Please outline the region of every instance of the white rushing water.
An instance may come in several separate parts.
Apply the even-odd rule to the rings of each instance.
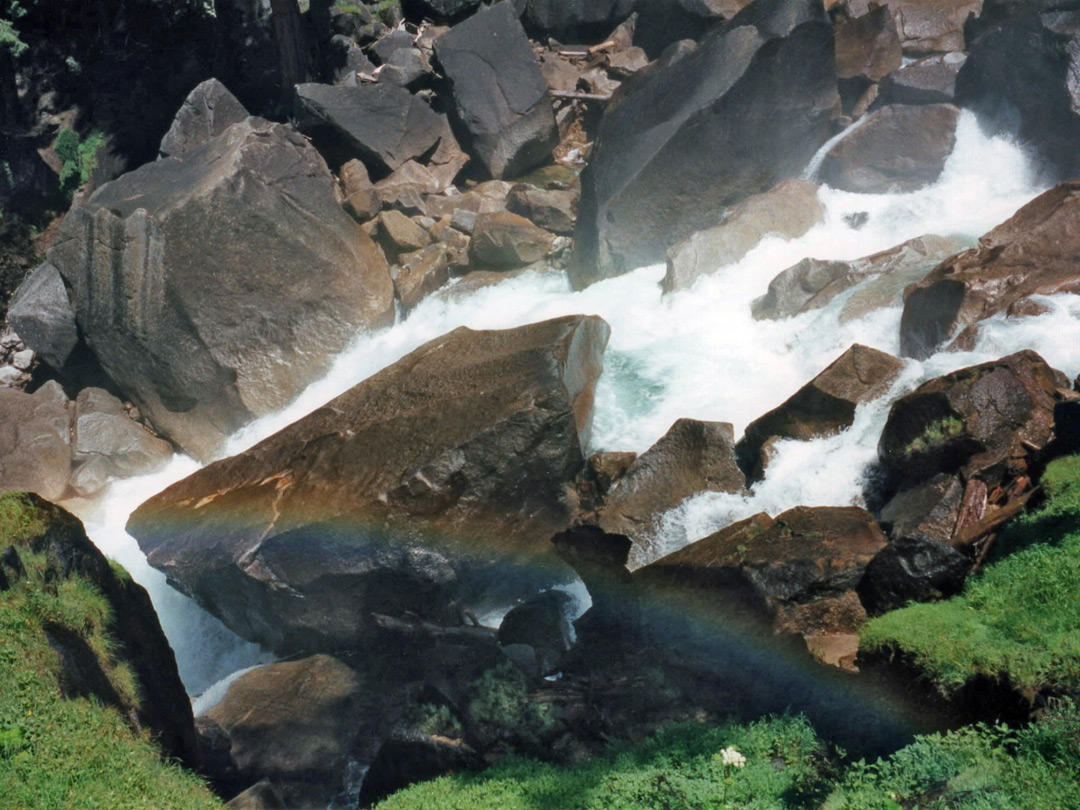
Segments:
[[[753,321],[749,306],[775,275],[803,258],[855,259],[927,233],[967,235],[973,239],[1000,223],[1039,192],[1023,154],[1010,143],[984,137],[970,113],[961,115],[955,149],[938,184],[910,194],[858,195],[823,188],[819,195],[827,210],[825,221],[798,240],[767,239],[741,261],[700,280],[693,289],[661,297],[662,267],[643,268],[574,293],[560,274],[527,273],[466,296],[429,298],[398,325],[376,333],[360,335],[323,381],[313,385],[282,413],[259,420],[230,439],[225,455],[237,453],[285,426],[427,341],[461,325],[481,329],[508,328],[566,314],[597,314],[611,324],[612,334],[598,388],[591,449],[644,451],[681,417],[732,422],[738,437],[748,422],[777,406],[856,341],[898,355],[900,308],[892,307],[840,325],[836,316],[850,292],[823,309],[783,321]],[[816,442],[783,442],[766,478],[748,497],[708,494],[692,498],[657,524],[664,547],[670,551],[755,511],[778,512],[797,505],[843,505],[858,499],[866,466],[873,458],[888,406],[888,397],[860,408],[853,427],[838,436]],[[194,694],[234,670],[259,660],[259,648],[243,643],[191,603],[168,588],[159,574],[150,570],[123,526],[130,511],[147,497],[197,468],[190,459],[179,459],[161,474],[115,484],[99,508],[86,514],[93,541],[127,567],[149,589],[177,655],[185,685]],[[1047,315],[1020,320],[994,319],[984,330],[974,353],[938,355],[923,363],[910,363],[892,391],[894,396],[938,374],[1025,348],[1036,349],[1053,365],[1074,376],[1080,371],[1080,296],[1056,296]],[[865,211],[867,222],[856,230],[844,218]]]

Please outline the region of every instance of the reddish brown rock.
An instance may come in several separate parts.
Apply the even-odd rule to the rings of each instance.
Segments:
[[[381,201],[373,186],[366,168],[360,160],[352,159],[342,166],[340,173],[340,177],[345,197],[345,204],[348,211],[359,221],[363,222],[374,218],[381,209]]]
[[[766,448],[777,439],[807,440],[832,435],[851,425],[857,405],[873,400],[885,393],[902,368],[903,362],[888,354],[856,343],[779,407],[750,423],[735,449],[740,465],[750,481],[761,480],[768,462]]]
[[[554,236],[521,216],[505,211],[500,211],[488,214],[480,214],[476,219],[469,248],[470,257],[476,262],[498,267],[516,267],[538,261],[546,256],[552,248]]]
[[[981,237],[978,246],[943,262],[907,295],[901,325],[901,351],[904,356],[922,359],[933,353],[959,329],[1005,310],[1014,302],[1032,295],[1060,292],[1080,292],[1080,180],[1057,185],[1023,207],[1008,220]]]
[[[882,5],[855,19],[846,19],[836,24],[835,35],[837,75],[839,79],[863,79],[873,82],[877,82],[900,67],[902,62],[901,46],[893,16],[888,6]]]
[[[964,26],[968,19],[977,15],[982,11],[983,0],[898,0],[888,6],[896,16],[897,25],[905,54],[922,55],[931,52],[965,51]]]
[[[634,461],[609,492],[599,524],[607,533],[628,535],[634,542],[631,567],[639,567],[658,557],[654,536],[658,519],[692,495],[702,491],[739,492],[745,487],[745,479],[735,460],[733,428],[730,423],[680,419],[651,447]]]
[[[394,279],[395,293],[404,311],[408,312],[418,304],[422,299],[448,282],[449,278],[448,252],[440,243],[400,256],[398,265],[392,268],[391,273]]]

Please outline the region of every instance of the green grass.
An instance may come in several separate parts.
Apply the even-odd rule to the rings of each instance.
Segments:
[[[963,433],[964,429],[964,423],[959,417],[951,416],[936,421],[928,425],[922,435],[912,440],[904,449],[904,454],[908,456],[926,449]]]
[[[1077,691],[1080,687],[1080,469],[1080,455],[1051,462],[1041,480],[1048,500],[1038,509],[1013,521],[999,540],[995,560],[969,582],[961,594],[945,602],[911,605],[874,619],[863,630],[861,644],[866,652],[900,651],[932,679],[943,693],[950,694],[978,675],[1009,681],[1013,686],[1027,690]]]
[[[639,746],[615,748],[608,754],[570,768],[526,759],[509,759],[482,773],[448,776],[407,788],[377,805],[378,810],[588,810],[700,810],[722,807],[726,803],[744,810],[760,810],[816,807],[826,783],[822,775],[827,766],[823,747],[808,723],[800,717],[767,718],[751,724],[708,727],[696,723],[669,728]],[[747,757],[745,768],[725,770],[716,754],[731,745]]]
[[[923,737],[886,760],[871,764],[859,762],[850,768],[823,806],[823,810],[1004,810],[1057,810],[1080,807],[1080,712],[1072,702],[1057,702],[1040,722],[1016,733],[1004,727],[975,726],[948,733]]]
[[[129,706],[138,700],[133,674],[127,664],[114,658],[115,646],[106,629],[110,619],[110,607],[102,593],[79,577],[59,578],[49,575],[50,559],[19,543],[39,534],[45,527],[40,515],[22,495],[0,495],[0,548],[14,544],[28,573],[0,595],[0,808],[188,808],[217,807],[221,805],[199,778],[161,759],[159,751],[145,734],[136,731],[117,709],[88,698],[62,698],[58,682],[59,656],[49,644],[44,628],[58,626],[80,637],[94,653],[113,688]]]

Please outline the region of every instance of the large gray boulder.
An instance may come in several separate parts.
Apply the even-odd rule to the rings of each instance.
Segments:
[[[158,431],[198,458],[211,458],[227,435],[255,417],[281,408],[328,367],[332,354],[344,349],[358,328],[387,326],[393,320],[393,290],[388,268],[380,252],[335,200],[334,181],[324,162],[308,141],[289,127],[250,117],[182,158],[159,159],[104,186],[66,216],[49,256],[71,289],[79,327],[107,373]]]
[[[197,85],[185,99],[170,128],[161,141],[159,152],[162,157],[177,157],[194,149],[222,133],[230,126],[247,118],[249,113],[230,91],[218,79],[211,78]]]
[[[832,30],[821,4],[812,0],[758,0],[705,37],[697,49],[667,68],[658,70],[631,90],[602,120],[590,162],[582,176],[582,191],[570,277],[575,289],[664,259],[665,250],[691,233],[717,225],[725,210],[749,195],[766,191],[781,180],[800,175],[814,153],[832,133],[831,114],[837,99]]]
[[[324,148],[343,158],[360,157],[370,167],[393,171],[410,159],[415,159],[426,153],[439,141],[445,126],[445,118],[432,110],[426,102],[402,87],[386,82],[353,86],[337,86],[313,83],[296,85],[296,110],[300,129],[316,138]]]
[[[0,491],[32,491],[49,500],[59,500],[66,493],[71,468],[71,456],[69,426],[70,418],[65,406],[45,393],[32,395],[11,388],[0,388]]]
[[[39,358],[54,369],[59,370],[63,367],[78,341],[78,331],[75,319],[75,313],[68,292],[58,271],[52,264],[46,262],[30,273],[14,293],[8,312],[8,322],[25,344],[35,352]]]
[[[558,141],[558,131],[546,84],[512,2],[505,0],[478,12],[435,40],[434,51],[444,74],[451,83],[451,92],[458,118],[470,137],[469,148],[484,165],[493,178],[514,177],[545,161]]]
[[[240,455],[214,463],[145,502],[133,515],[128,525],[153,565],[239,633],[281,651],[343,649],[368,642],[378,614],[457,624],[463,608],[482,609],[484,599],[507,605],[550,575],[543,563],[554,563],[549,537],[569,524],[572,511],[566,491],[583,465],[595,385],[609,328],[599,317],[570,316],[509,330],[476,332],[463,327],[433,340],[296,423]]]
[[[635,0],[526,0],[523,19],[528,23],[544,32],[558,34],[574,33],[580,29],[601,30],[604,35],[614,26],[633,12],[636,4]]]

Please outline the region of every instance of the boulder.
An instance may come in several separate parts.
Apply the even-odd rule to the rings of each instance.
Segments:
[[[776,236],[790,239],[800,237],[823,219],[825,209],[817,198],[817,184],[799,179],[787,179],[767,192],[752,196],[737,205],[720,225],[697,232],[670,248],[667,253],[667,271],[662,285],[665,292],[687,289],[700,277],[740,260],[765,237]]]
[[[331,36],[328,51],[328,71],[330,82],[335,85],[355,86],[359,83],[357,74],[373,75],[376,67],[352,38],[339,34]]]
[[[1045,181],[1054,182],[1080,177],[1080,158],[1075,147],[1080,137],[1080,117],[1075,100],[1080,92],[1080,50],[1077,38],[1080,27],[1074,12],[1036,14],[1029,5],[1003,9],[986,21],[970,46],[968,58],[957,77],[956,90],[957,103],[976,112],[982,126],[989,132],[1011,138],[1036,155]],[[1029,91],[1034,85],[1041,89],[1037,94]]]
[[[173,454],[171,445],[153,435],[130,417],[118,399],[102,389],[92,387],[81,390],[76,399],[72,433],[73,439],[73,460],[80,464],[94,459],[101,464],[106,475],[125,477],[144,474],[158,470],[170,460]]]
[[[844,306],[840,318],[841,322],[864,315],[873,309],[899,303],[901,293],[906,286],[921,279],[940,262],[960,251],[970,243],[959,237],[924,235],[870,256],[850,261],[805,259],[780,273],[770,283],[766,294],[752,302],[751,311],[755,319],[777,320],[824,307],[839,294],[872,278],[881,279],[882,283],[866,289],[864,294],[855,293]]]
[[[429,233],[414,221],[399,211],[395,210],[382,211],[378,218],[379,232],[379,239],[387,253],[392,256],[419,250],[431,244],[432,239]]]
[[[128,527],[155,566],[239,633],[281,651],[349,648],[363,642],[371,631],[374,613],[459,622],[458,608],[519,597],[547,575],[542,565],[551,535],[567,525],[572,511],[565,491],[583,465],[595,386],[609,329],[598,317],[570,316],[509,330],[476,332],[462,327],[423,346],[296,423],[240,455],[210,465],[144,503],[132,516]]]
[[[414,0],[428,13],[438,19],[453,19],[470,12],[480,4],[480,0]]]
[[[249,113],[230,91],[218,80],[210,78],[197,85],[186,98],[168,131],[162,139],[159,149],[160,157],[178,157],[200,146],[221,134],[229,127],[246,119]]]
[[[977,478],[991,488],[1030,476],[1040,450],[1052,439],[1058,384],[1056,373],[1033,351],[1023,351],[994,361],[973,366],[930,380],[893,404],[877,449],[882,466],[901,489],[941,474],[961,474],[965,480]]]
[[[896,104],[917,104],[956,103],[956,79],[967,58],[963,52],[952,52],[921,58],[891,73],[880,81],[877,104],[889,105]]]
[[[334,178],[309,142],[289,127],[251,117],[183,157],[158,160],[103,186],[66,216],[48,258],[69,284],[80,330],[106,372],[156,430],[199,459],[211,458],[226,436],[256,416],[280,409],[310,382],[322,376],[335,353],[345,349],[359,328],[384,326],[393,321],[393,286],[383,256],[336,201]]]
[[[960,109],[950,104],[914,105],[895,104],[881,107],[871,112],[827,153],[823,161],[819,175],[822,181],[834,188],[860,193],[883,193],[912,191],[936,182],[955,144],[955,131]]]
[[[605,34],[635,10],[635,0],[527,0],[524,5],[523,19],[526,24],[545,33],[561,38],[579,36],[582,31]],[[569,41],[583,41],[573,38]]]
[[[971,560],[958,550],[943,542],[929,538],[903,535],[892,541],[869,562],[859,587],[859,594],[868,611],[874,615],[902,607],[913,600],[919,602],[947,598],[959,592],[971,567]]]
[[[765,622],[769,627],[791,607],[845,594],[858,584],[868,563],[887,545],[885,535],[869,513],[859,507],[795,507],[774,519],[763,513],[738,522],[646,566],[633,574],[635,585],[647,591],[664,594],[675,600],[705,600],[711,613],[729,616],[735,621]]]
[[[505,181],[491,180],[477,185],[466,192],[459,193],[454,189],[448,189],[442,194],[432,195],[424,199],[429,215],[437,218],[447,214],[456,217],[457,212],[464,211],[475,213],[492,213],[505,210],[507,198],[513,185]],[[464,230],[471,232],[472,226]]]
[[[546,84],[534,57],[532,49],[511,2],[500,2],[478,12],[437,39],[433,46],[444,75],[451,82],[451,91],[458,119],[469,136],[468,148],[481,162],[493,178],[514,177],[545,161],[558,141],[558,132]]]
[[[609,451],[596,453],[587,459],[587,471],[597,490],[599,495],[605,495],[618,480],[622,478],[637,458],[638,453]]]
[[[716,226],[724,210],[750,195],[768,190],[781,180],[800,175],[812,156],[831,134],[831,114],[837,100],[832,28],[820,3],[813,0],[764,0],[752,4],[709,34],[693,52],[642,80],[602,119],[590,161],[583,173],[573,260],[567,271],[576,290],[596,281],[662,261],[667,248],[695,232]]]
[[[301,130],[315,139],[326,154],[345,159],[359,157],[371,168],[393,171],[408,160],[418,158],[436,145],[443,131],[444,119],[430,108],[426,102],[403,88],[390,83],[380,82],[355,86],[338,86],[309,83],[296,86],[296,113]]]
[[[578,192],[571,190],[555,190],[541,189],[525,185],[519,185],[512,188],[506,200],[507,210],[526,218],[539,227],[551,232],[568,234],[573,233]]]
[[[47,364],[55,370],[62,369],[78,342],[78,334],[74,310],[68,292],[58,271],[52,264],[46,262],[30,273],[18,287],[12,297],[7,316],[8,322],[26,344]]]
[[[920,56],[930,52],[944,53],[965,50],[964,27],[969,18],[977,17],[982,10],[983,0],[897,0],[888,6],[896,16],[896,24],[905,54]]]
[[[499,211],[494,213],[478,215],[473,230],[469,250],[470,257],[477,262],[498,267],[517,267],[537,261],[543,258],[551,251],[554,239],[553,235],[520,216],[506,211]]]
[[[0,491],[32,491],[47,499],[58,500],[65,495],[71,470],[70,417],[64,405],[46,396],[31,395],[11,388],[0,388]]]
[[[837,23],[835,36],[837,75],[838,79],[860,79],[876,83],[902,66],[902,54],[900,41],[891,9],[886,5],[882,5],[855,19],[846,19]]]
[[[654,59],[677,41],[697,41],[712,28],[725,19],[729,19],[748,4],[748,0],[638,0],[636,7],[638,17],[634,31],[634,44],[643,48]]]
[[[372,729],[371,695],[366,694],[360,676],[345,664],[329,655],[317,655],[294,661],[284,661],[255,668],[232,681],[223,699],[200,716],[199,724],[205,734],[209,728],[225,737],[233,779],[240,784],[253,784],[269,776],[288,807],[301,808],[325,807],[348,788],[346,781],[357,760],[369,761],[375,741],[368,739]]]
[[[659,557],[655,536],[658,519],[692,495],[706,491],[737,493],[744,489],[745,479],[735,460],[733,427],[728,423],[680,419],[651,447],[637,458],[610,489],[598,524],[606,533],[626,535],[634,541],[631,564],[635,569]]]
[[[836,434],[853,423],[856,406],[871,401],[886,393],[904,366],[902,361],[886,353],[855,343],[830,365],[780,406],[750,423],[735,449],[740,466],[750,481],[761,480],[768,462],[772,443],[780,439],[794,439],[803,441]]]
[[[372,219],[377,216],[382,206],[381,200],[372,183],[366,168],[361,161],[354,159],[344,164],[340,171],[340,177],[345,197],[345,205],[347,209],[357,220],[362,222]]]
[[[421,164],[411,160],[404,163],[388,176],[375,184],[374,189],[382,207],[420,213],[427,213],[427,207],[424,199],[426,195],[437,194],[445,189],[438,177]]]
[[[371,807],[390,795],[412,784],[433,779],[446,774],[481,770],[486,764],[485,760],[466,744],[460,741],[437,735],[395,733],[383,741],[364,778],[359,798],[359,807]]]
[[[379,82],[390,82],[399,86],[416,88],[422,84],[421,80],[425,79],[433,74],[433,69],[426,55],[417,48],[413,47],[395,49],[382,64],[379,74]]]
[[[440,243],[398,256],[398,266],[393,269],[395,294],[405,312],[411,310],[424,298],[447,283],[449,279],[449,268],[447,251]]]
[[[948,544],[952,541],[963,503],[964,487],[955,475],[942,473],[897,494],[881,509],[880,520],[892,538],[921,538]]]
[[[500,645],[504,647],[511,645],[527,645],[534,650],[539,675],[547,675],[559,670],[562,658],[570,648],[571,630],[567,614],[570,597],[566,592],[559,590],[548,590],[509,610],[500,624],[497,637]]]
[[[1080,226],[1080,181],[1070,181],[1047,191],[1021,208],[1008,220],[981,237],[977,247],[959,254],[943,262],[905,295],[905,305],[901,323],[901,354],[922,360],[933,353],[958,330],[1005,310],[1015,302],[1030,295],[1060,292],[1080,292]]]

